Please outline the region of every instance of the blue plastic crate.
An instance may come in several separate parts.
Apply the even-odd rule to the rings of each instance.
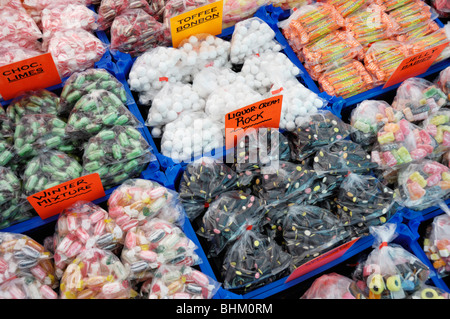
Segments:
[[[266,7],[272,21],[266,23],[269,23],[276,33],[276,38],[284,48],[284,51],[291,60],[303,73],[302,78],[305,85],[307,87],[314,92],[320,93],[320,89],[316,82],[312,79],[303,65],[293,50],[277,25],[278,22],[288,18],[290,14],[290,10],[283,10],[278,7],[274,7],[270,5]],[[335,106],[342,109],[345,108],[354,107],[359,103],[365,100],[372,99],[379,99],[384,95],[398,88],[402,83],[397,84],[383,89],[383,85],[379,86],[345,99],[341,97],[337,97],[331,96],[324,92],[329,98],[329,101],[337,105]],[[420,75],[416,76],[422,78],[433,75],[435,75],[450,65],[450,59],[446,59],[431,66],[427,71]],[[444,26],[442,22],[436,18],[436,22],[440,27]]]
[[[430,276],[435,286],[444,290],[450,293],[450,288],[444,281],[441,276],[433,266],[431,262],[426,255],[422,247],[419,243],[420,235],[418,230],[420,225],[425,222],[431,222],[435,217],[445,213],[439,209],[428,214],[424,215],[413,212],[408,215],[408,221],[407,223],[413,237],[413,241],[411,243],[411,248],[416,256],[430,268],[432,274]]]
[[[374,239],[372,235],[360,237],[342,256],[299,277],[288,282],[286,282],[289,276],[284,277],[244,294],[238,294],[225,289],[220,290],[221,299],[263,299],[274,295],[298,284],[341,263],[346,260],[358,254],[368,248],[372,246]],[[194,230],[190,220],[186,218],[185,227],[187,230],[186,235],[199,247],[198,252],[203,261],[199,266],[204,273],[217,281],[217,277],[206,255]],[[165,172],[168,179],[168,185],[174,185],[173,189],[178,192],[179,182],[185,168],[183,165],[175,165]],[[403,220],[403,208],[393,215],[388,222],[401,224]]]

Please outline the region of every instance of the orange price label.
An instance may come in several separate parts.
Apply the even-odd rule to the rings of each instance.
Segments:
[[[295,269],[286,280],[285,283],[290,281],[306,274],[322,266],[335,260],[343,255],[359,238],[356,238],[351,241],[337,247],[309,261]]]
[[[223,0],[220,0],[183,13],[174,17],[170,18],[171,33],[172,39],[172,44],[176,49],[182,40],[183,40],[194,34],[207,33],[213,35],[217,35],[222,33],[223,11]]]
[[[79,200],[92,201],[105,196],[105,192],[98,173],[94,173],[92,174],[83,176],[63,183],[29,196],[27,198],[29,202],[33,207],[41,218],[45,219],[60,213],[64,209],[68,207]]]
[[[16,62],[0,67],[0,93],[4,100],[9,100],[27,91],[50,87],[51,86],[56,85],[62,82],[53,59],[51,53],[46,53],[34,57]]]
[[[278,128],[280,120],[283,95],[278,95],[249,105],[232,112],[225,114],[225,143],[227,149],[233,148],[238,140],[245,134],[245,129],[252,128],[254,129],[262,127],[273,128]]]
[[[401,82],[411,77],[414,77],[423,73],[426,72],[440,54],[448,44],[448,42],[429,49],[428,49],[404,59],[390,77],[383,87],[383,89]]]

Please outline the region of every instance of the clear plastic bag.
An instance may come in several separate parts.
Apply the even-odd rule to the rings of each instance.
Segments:
[[[128,83],[132,91],[138,92],[139,98],[139,102],[144,105],[148,104],[162,87],[169,82],[173,83],[178,82],[187,83],[190,78],[189,73],[181,61],[182,57],[181,51],[171,47],[165,47],[159,46],[147,51],[136,59],[131,68],[129,75]]]
[[[428,258],[432,263],[433,266],[441,277],[447,277],[450,273],[450,215],[446,213],[436,216],[433,220],[430,226],[426,228],[426,233],[424,237],[423,248]]]
[[[44,49],[47,42],[55,33],[55,32],[72,29],[82,29],[88,31],[94,31],[98,29],[97,19],[97,15],[95,12],[84,5],[74,3],[76,4],[58,4],[44,8],[41,13],[41,22],[42,26]]]
[[[315,154],[313,167],[315,172],[320,176],[324,173],[339,175],[345,175],[350,173],[365,174],[369,174],[374,169],[378,167],[377,163],[372,162],[369,154],[363,149],[361,145],[349,140],[340,140],[332,144],[320,148]]]
[[[423,1],[411,1],[396,8],[392,10],[388,13],[391,18],[399,25],[399,32],[407,32],[413,29],[417,26],[417,24],[435,20],[438,16],[437,12],[431,7]]]
[[[106,52],[107,48],[103,42],[90,32],[82,29],[70,29],[68,30],[58,31],[51,37],[48,43],[48,50],[52,55],[57,69],[61,78],[68,77],[74,73],[94,67],[94,64],[100,60]]]
[[[51,0],[22,0],[22,5],[26,11],[32,18],[34,20],[38,27],[41,27],[41,17],[42,11],[46,8],[50,8],[55,5],[55,1]],[[64,5],[75,4],[88,5],[93,1],[88,0],[58,0],[56,5]],[[99,1],[95,0],[94,1]]]
[[[397,236],[397,224],[387,223],[381,226],[370,227],[370,231],[374,238],[373,250],[369,254],[363,262],[359,263],[352,276],[354,280],[358,281],[364,296],[368,299],[405,299],[416,291],[429,279],[430,271],[428,267],[417,257],[401,246],[392,242]]]
[[[351,111],[350,122],[355,131],[351,133],[351,139],[362,146],[367,150],[371,150],[377,139],[377,132],[387,123],[394,123],[399,121],[403,117],[402,113],[394,110],[387,102],[379,100],[365,100],[360,103]]]
[[[205,108],[205,113],[213,120],[219,123],[225,123],[225,118],[226,114],[256,102],[263,100],[263,96],[248,85],[242,82],[235,82],[223,87],[219,87],[213,92],[209,96],[206,101]]]
[[[156,182],[138,178],[124,181],[120,186],[113,191],[108,201],[108,212],[112,219],[116,221],[120,228],[126,233],[134,227],[143,225],[155,218],[180,226],[184,225],[184,214],[180,203],[179,195]]]
[[[25,167],[22,178],[23,182],[23,193],[28,196],[38,192],[58,185],[62,183],[82,176],[82,166],[78,161],[65,153],[55,150],[51,150],[39,154],[30,160]]]
[[[142,9],[133,9],[124,11],[115,18],[111,26],[111,45],[110,47],[111,51],[118,51],[129,54],[133,57],[138,56],[150,49],[163,44],[164,36],[163,24],[159,22],[145,11]],[[146,1],[142,0],[141,2],[146,3]]]
[[[109,251],[96,248],[91,248],[83,251],[67,267],[61,279],[60,290],[60,299],[130,299],[132,295],[131,283],[128,278],[129,271],[115,254]]]
[[[354,281],[350,278],[336,273],[328,273],[330,274],[325,274],[314,280],[312,284],[308,289],[301,297],[300,299],[357,299],[358,293],[355,293],[355,285]]]
[[[161,141],[161,153],[165,156],[169,157],[175,162],[188,162],[211,152],[213,152],[217,155],[223,152],[224,139],[223,124],[220,122],[211,118],[204,112],[184,112],[174,121],[165,125]]]
[[[231,40],[230,57],[231,64],[243,64],[247,58],[255,54],[260,54],[266,52],[278,52],[282,50],[282,47],[276,39],[275,41],[275,31],[264,21],[256,16],[248,19],[241,21],[235,25]]]
[[[45,89],[38,89],[29,91],[13,99],[6,109],[6,113],[10,119],[14,121],[16,124],[20,122],[21,118],[27,115],[34,114],[45,114],[58,115],[60,110],[60,98],[54,93]]]
[[[97,248],[108,250],[117,253],[122,246],[125,237],[123,232],[116,222],[110,218],[108,212],[99,206],[91,202],[83,201],[78,201],[63,210],[60,214],[56,223],[55,232],[53,235],[53,246],[56,275],[60,280],[68,265],[73,262],[75,258],[86,249]]]
[[[226,252],[222,265],[221,270],[224,288],[235,292],[238,291],[246,293],[264,285],[268,284],[280,278],[288,273],[291,259],[291,256],[287,253],[273,240],[256,229],[246,229],[243,233]]]
[[[410,163],[416,162],[426,158],[432,158],[438,146],[436,141],[427,130],[416,125],[404,119],[402,119],[398,122],[385,124],[377,133],[377,141],[371,153],[372,161],[378,164],[381,169],[386,170],[396,170]]]
[[[398,178],[398,182],[400,194],[403,201],[403,205],[411,209],[418,210],[422,210],[432,206],[439,205],[444,198],[448,195],[450,188],[450,176],[448,167],[432,160],[425,160],[410,164],[399,171]]]
[[[149,110],[147,120],[145,124],[148,126],[162,126],[168,123],[175,121],[181,113],[188,111],[203,111],[206,103],[204,99],[200,97],[190,84],[176,83],[171,83],[169,82],[157,93],[153,99],[151,108]]]
[[[450,150],[450,132],[446,130],[450,127],[450,110],[444,109],[443,108],[431,115],[425,120],[423,122],[421,126],[435,139],[438,144],[438,146],[434,152],[437,156],[441,155]]]
[[[397,211],[401,207],[401,202],[399,201],[395,192],[375,177],[368,175],[360,175],[351,173],[343,180],[340,186],[335,200],[337,209],[337,213],[342,223],[350,227],[354,233],[359,235],[368,233],[369,226],[375,226],[380,225],[388,221]]]
[[[206,68],[211,66],[218,67],[230,67],[229,59],[230,55],[230,49],[231,45],[229,41],[224,40],[220,38],[207,33],[201,33],[192,35],[180,42],[178,48],[182,55],[182,62],[189,71],[191,78],[194,78],[197,73]]]
[[[346,229],[337,216],[328,210],[314,205],[294,204],[284,201],[280,201],[264,206],[265,215],[271,217],[267,227],[274,229],[273,233],[274,237],[282,243],[284,248],[292,257],[290,269],[293,270],[301,265],[325,252],[330,250],[345,242],[349,238],[350,234]]]
[[[56,288],[59,284],[55,276],[55,271],[52,259],[52,254],[48,251],[39,243],[30,237],[26,235],[18,233],[0,232],[0,285],[18,276],[18,278],[28,276],[35,278],[42,284],[50,286],[52,288]]]
[[[60,116],[68,116],[75,105],[83,96],[94,90],[103,89],[115,94],[122,102],[123,104],[127,105],[127,94],[122,84],[117,78],[104,69],[89,69],[84,71],[74,73],[67,79],[60,95],[60,101],[61,105],[60,112]]]
[[[423,36],[411,39],[408,44],[411,48],[411,54],[417,54],[426,50],[434,47],[448,42],[450,38],[450,25],[448,22],[441,28],[439,28],[435,31]],[[438,57],[434,60],[433,65],[446,59],[450,56],[450,48],[447,43],[447,45],[445,45],[443,50]]]
[[[143,126],[138,120],[115,94],[103,89],[99,89],[91,91],[80,98],[70,112],[65,129],[66,134],[70,135],[70,139],[87,141],[91,137],[103,130],[116,126],[127,126],[137,128],[142,128]]]
[[[450,297],[449,293],[442,289],[437,287],[425,284],[422,284],[422,286],[408,298],[411,299],[450,299]]]
[[[235,171],[225,164],[211,158],[206,157],[187,164],[180,181],[179,192],[181,202],[188,218],[192,221],[196,218],[203,215],[210,204],[216,197],[225,192],[237,189],[237,176]]]
[[[153,14],[149,3],[145,0],[102,0],[98,9],[98,23],[101,30],[106,30],[111,27],[116,18],[124,12],[131,9],[135,9],[144,11],[148,14]]]
[[[75,144],[70,141],[69,136],[65,133],[66,123],[61,119],[55,115],[47,114],[30,114],[22,117],[16,125],[14,136],[14,145],[15,151],[18,156],[19,161],[23,161],[51,150],[58,150],[64,152],[74,152],[76,148]]]
[[[159,268],[165,265],[184,266],[196,266],[202,262],[195,250],[198,248],[191,239],[187,237],[181,228],[169,222],[157,218],[153,218],[146,223],[131,229],[127,232],[125,240],[125,246],[121,253],[121,259],[125,266],[130,268],[129,280],[141,282],[153,277]]]
[[[9,299],[7,300],[16,299],[58,299],[58,295],[49,285],[44,285],[32,277],[26,276],[25,277],[15,278],[11,280],[7,281],[0,285],[0,299]]]
[[[42,38],[42,33],[38,27],[35,22],[28,13],[22,10],[17,10],[10,7],[5,7],[0,10],[0,23],[3,28],[2,32],[0,36],[0,41],[8,41],[14,43],[18,43],[20,47],[27,47],[35,45],[36,41]]]
[[[443,93],[447,95],[447,100],[449,99],[450,93],[450,67],[447,67],[439,73],[439,74],[435,81],[437,86],[438,86]]]
[[[188,266],[183,266],[163,265],[157,270],[149,288],[149,292],[144,295],[144,299],[212,299],[219,289],[222,284],[200,271]]]
[[[95,173],[99,174],[104,188],[107,189],[120,184],[128,179],[136,177],[147,167],[149,163],[155,159],[152,148],[137,129],[129,126],[115,126],[111,128],[103,130],[89,139],[85,146],[83,157],[83,175]]]
[[[213,65],[202,69],[197,73],[193,76],[192,85],[193,90],[202,98],[206,100],[208,96],[221,87],[227,86],[232,83],[239,82],[241,83],[245,81],[244,77],[239,73],[234,72],[231,68],[225,67],[217,67]]]
[[[334,143],[349,136],[352,130],[351,126],[344,122],[330,111],[318,111],[317,113],[309,115],[297,124],[297,128],[287,134],[291,151],[291,159],[301,161],[313,154],[321,147]]]
[[[217,257],[222,251],[227,249],[246,229],[249,226],[258,224],[262,216],[263,201],[256,196],[235,190],[222,193],[211,203],[203,216],[201,225],[197,232],[198,235],[206,239],[208,247],[206,252],[208,257]]]
[[[12,63],[30,58],[43,54],[43,52],[38,49],[35,45],[35,43],[29,44],[26,43],[21,46],[17,43],[13,43],[8,41],[0,41],[0,66],[8,65]]]
[[[392,106],[395,110],[403,112],[406,119],[411,122],[416,122],[424,120],[437,111],[442,107],[446,106],[448,102],[447,97],[438,87],[431,82],[425,79],[414,77],[405,80],[398,88],[392,104]]]

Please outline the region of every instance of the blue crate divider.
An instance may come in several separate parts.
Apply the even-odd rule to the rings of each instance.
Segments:
[[[277,22],[286,19],[290,14],[290,10],[283,10],[278,7],[274,7],[270,5],[266,7],[266,9],[270,15],[271,20],[270,24],[276,33],[276,38],[284,48],[284,50],[287,55],[296,66],[299,67],[303,74],[302,78],[306,87],[315,92],[320,94],[320,90],[316,82],[312,79],[280,30],[277,26]],[[324,92],[331,102],[338,104],[338,107],[343,108],[353,107],[357,104],[365,100],[372,99],[376,99],[381,96],[398,88],[402,84],[400,83],[383,89],[383,85],[379,86],[345,99],[341,97],[332,97]],[[450,65],[450,59],[447,59],[434,64],[425,72],[420,75],[416,76],[422,78],[436,74]],[[442,28],[444,25],[439,19],[435,19],[436,23]]]
[[[306,274],[291,281],[286,283],[288,276],[279,279],[264,286],[244,294],[238,294],[225,289],[220,289],[221,299],[263,299],[269,297],[294,286],[308,279],[333,267],[354,256],[372,246],[374,239],[372,235],[362,237],[357,241],[340,257],[322,266],[317,268]],[[185,228],[188,230],[186,234],[197,246],[199,255],[203,261],[199,266],[204,273],[217,281],[218,280],[204,252],[190,221],[186,217]],[[168,185],[173,185],[173,190],[178,191],[179,181],[186,166],[178,164],[170,168],[170,170],[165,172],[168,179]],[[399,209],[387,222],[401,225],[403,220],[403,215],[404,209]]]
[[[421,237],[420,236],[418,229],[421,223],[429,221],[435,217],[445,213],[442,210],[438,209],[426,215],[419,214],[416,212],[412,212],[408,215],[408,220],[407,224],[411,232],[413,237],[413,241],[411,243],[411,247],[415,255],[430,268],[430,276],[435,286],[444,290],[450,293],[450,288],[444,281],[440,275],[437,271],[433,266],[431,262],[426,255],[425,252],[417,240]]]

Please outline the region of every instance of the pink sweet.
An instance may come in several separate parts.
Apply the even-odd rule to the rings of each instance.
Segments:
[[[443,138],[442,145],[447,146],[445,147],[449,147],[450,145],[450,132],[446,131],[443,134]]]
[[[426,181],[427,181],[427,186],[431,187],[437,185],[441,179],[441,175],[440,173],[436,173],[428,177]]]
[[[398,124],[399,124],[401,130],[404,135],[407,136],[410,134],[410,125],[412,124],[405,119],[401,119],[403,120],[400,120]]]
[[[424,163],[423,170],[424,172],[430,175],[435,174],[439,174],[443,172],[447,172],[449,169],[448,167],[440,163],[436,162],[429,162],[425,164]]]
[[[401,130],[397,130],[394,134],[395,140],[399,142],[404,141],[405,137],[402,131]]]
[[[386,164],[387,165],[391,167],[395,166],[397,163],[397,161],[392,153],[388,151],[384,152],[383,153],[383,159]]]
[[[411,157],[413,160],[417,160],[425,158],[428,153],[426,150],[421,148],[418,148],[410,152]]]
[[[433,124],[428,124],[426,128],[426,131],[432,136],[436,136],[437,132],[437,126]]]

